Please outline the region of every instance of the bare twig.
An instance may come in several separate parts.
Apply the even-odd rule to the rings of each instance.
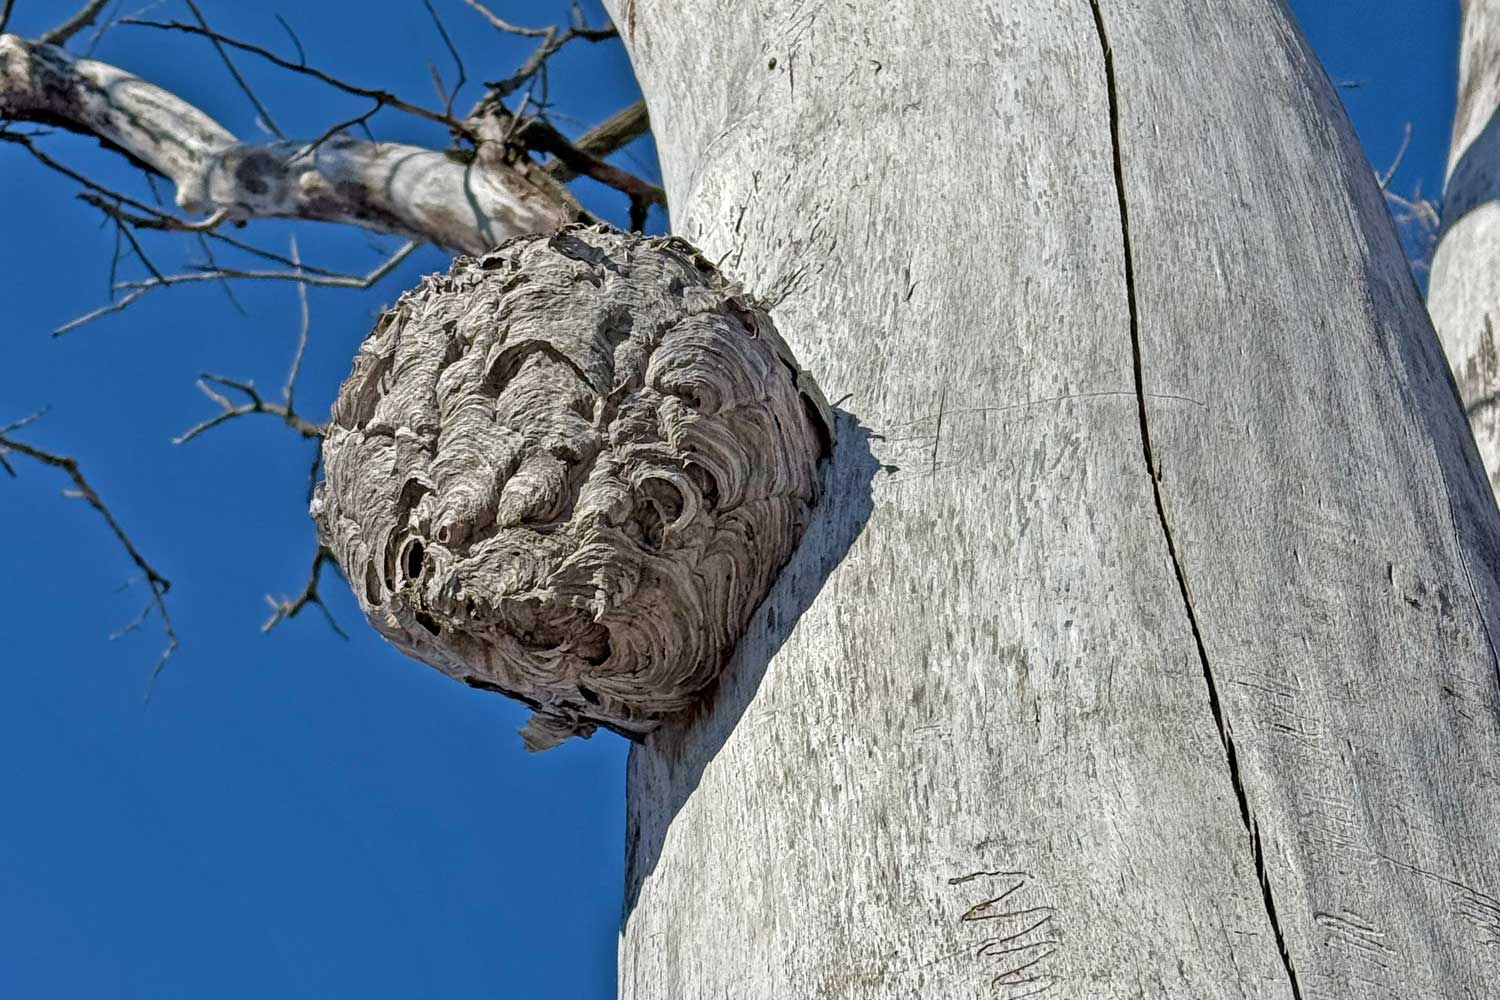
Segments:
[[[220,405],[221,412],[195,426],[173,440],[175,444],[183,444],[204,432],[235,418],[255,414],[264,414],[276,417],[305,438],[320,439],[325,431],[321,425],[308,421],[296,412],[294,402],[296,384],[309,339],[310,315],[306,284],[299,282],[296,286],[299,304],[299,334],[284,385],[281,404],[267,402],[252,383],[203,372],[196,386],[209,398]],[[291,241],[291,258],[295,264],[301,261],[298,247],[294,236]],[[247,401],[237,405],[227,395],[228,390],[240,393]]]
[[[66,496],[84,500],[100,514],[133,563],[143,576],[151,592],[151,598],[146,608],[133,622],[137,625],[153,610],[159,615],[166,637],[167,643],[156,664],[152,676],[153,681],[178,646],[178,639],[167,608],[165,597],[172,583],[153,567],[124,530],[112,512],[84,476],[77,461],[73,457],[45,451],[15,439],[9,435],[37,419],[41,414],[35,414],[0,429],[0,461],[8,452],[22,455],[40,463],[64,471],[73,484],[73,488],[64,492]],[[7,460],[4,465],[14,474]]]
[[[444,125],[466,135],[467,128],[452,116],[406,101],[387,91],[350,84],[301,61],[295,62],[286,59],[265,48],[195,25],[175,21],[163,22],[137,18],[126,18],[120,23],[135,26],[189,33],[209,38],[227,46],[253,54],[289,71],[309,76],[346,93],[371,99],[418,117]]]
[[[500,18],[477,0],[463,0],[466,4],[484,17],[494,27],[499,31],[526,37],[545,37],[555,32],[556,27],[536,28],[527,28],[510,23]]]
[[[4,0],[3,7],[0,7],[0,34],[3,34],[11,16],[14,4],[14,0]]]
[[[367,121],[386,106],[383,101],[377,98],[371,108],[362,114],[335,124],[313,140],[302,147],[290,158],[289,163],[309,156],[330,139],[342,132],[355,126],[363,126],[368,133]]]
[[[10,434],[40,420],[45,415],[48,409],[44,408],[24,417],[20,418],[0,427],[0,435]]]
[[[153,279],[119,282],[116,287],[122,290],[147,290],[159,286],[215,280],[223,278],[249,280],[279,280],[294,281],[310,286],[367,289],[384,277],[420,245],[417,241],[408,241],[371,271],[362,276],[317,272],[310,268],[298,267],[288,271],[254,270],[231,268],[220,268],[168,275],[159,280]]]
[[[444,115],[451,118],[453,104],[459,92],[468,80],[464,63],[445,26],[439,15],[429,0],[423,0],[423,4],[456,66],[458,73],[458,78],[452,89],[442,96],[445,104]]]
[[[1382,191],[1386,190],[1392,178],[1399,168],[1409,147],[1412,137],[1412,126],[1409,122],[1404,125],[1403,137],[1397,152],[1392,162],[1386,171],[1378,177],[1380,187]]]
[[[323,426],[306,420],[284,403],[279,404],[266,401],[252,383],[204,372],[196,384],[202,393],[221,406],[221,412],[201,422],[173,440],[174,445],[184,444],[203,433],[232,419],[252,414],[264,414],[276,417],[304,438],[319,439],[323,436]],[[238,392],[247,398],[247,402],[236,405],[222,390]]]
[[[589,129],[573,143],[579,150],[598,157],[606,157],[650,131],[649,114],[644,100],[640,100],[610,117],[604,122]]]
[[[203,233],[195,233],[195,238],[210,268],[218,268],[219,266],[210,243]],[[248,315],[235,293],[233,287],[229,281],[225,280],[219,283],[220,288],[224,293],[226,298],[237,313],[242,316]],[[113,282],[110,289],[113,295]]]
[[[217,38],[210,36],[210,41],[239,88],[246,96],[256,111],[259,118],[270,131],[279,138],[285,138],[270,113],[238,70],[221,41]],[[194,0],[184,0],[200,27],[207,31],[209,27],[207,21]]]
[[[337,573],[337,566],[329,549],[319,545],[314,555],[307,582],[302,591],[294,598],[275,598],[268,594],[266,599],[273,613],[261,628],[262,633],[268,633],[284,620],[295,617],[310,604],[318,607],[329,625],[339,636],[347,640],[349,636],[338,624],[318,591],[321,573],[324,565],[333,565]]]
[[[1410,197],[1403,197],[1388,189],[1383,192],[1392,213],[1392,218],[1406,247],[1408,257],[1413,270],[1419,272],[1425,271],[1430,265],[1441,225],[1440,208],[1438,202],[1421,196],[1419,184]]]
[[[91,58],[103,38],[127,16],[140,16],[164,4],[167,0],[153,0],[147,5],[127,14],[116,16],[105,21],[97,26],[84,49],[84,56]]]
[[[229,218],[229,209],[221,209],[202,220],[189,220],[159,212],[144,216],[125,211],[118,203],[113,203],[98,194],[85,193],[78,196],[80,200],[97,208],[116,221],[134,228],[141,229],[207,234]]]
[[[643,225],[646,211],[651,204],[666,205],[666,197],[663,189],[577,148],[552,126],[538,119],[530,119],[520,129],[520,141],[529,149],[548,153],[557,158],[565,169],[590,177],[629,196],[631,204],[631,227],[638,230]]]
[[[108,208],[105,199],[84,195],[80,197],[90,204],[127,221],[138,228],[149,228],[173,231],[196,232],[213,230],[230,216],[229,209],[221,209],[202,220],[188,220],[172,215],[113,189],[107,187],[55,160],[36,146],[29,135],[0,127],[0,140],[23,146],[41,164],[116,203]],[[149,217],[121,216],[119,205],[127,205],[139,211],[147,213]]]
[[[77,33],[92,25],[110,0],[90,0],[81,10],[62,24],[42,34],[38,39],[41,43],[59,46],[63,46]],[[9,6],[8,2],[6,11],[8,15]]]
[[[117,282],[114,290],[126,292],[120,299],[91,311],[54,329],[53,336],[63,335],[107,315],[121,311],[155,288],[206,281],[243,280],[287,280],[310,286],[362,289],[368,289],[387,275],[419,246],[418,241],[408,241],[366,275],[360,276],[320,272],[308,267],[297,267],[293,261],[285,261],[294,268],[288,271],[252,270],[229,268],[213,268],[194,272],[170,274],[157,278]]]
[[[156,279],[161,280],[163,276],[161,272],[150,259],[142,247],[129,226],[115,218],[118,235],[124,238],[130,245],[135,256],[152,275]]]
[[[72,331],[106,315],[121,311],[139,299],[146,293],[147,289],[142,288],[131,291],[117,300],[87,313],[57,327],[52,332],[52,337],[60,336]]]
[[[272,15],[287,34],[293,45],[297,49],[299,63],[306,63],[306,53],[299,37],[291,26],[278,12]]]
[[[1411,123],[1406,123],[1398,150],[1389,166],[1383,171],[1376,171],[1377,184],[1385,198],[1413,272],[1424,272],[1430,265],[1440,226],[1439,206],[1436,201],[1421,196],[1420,180],[1409,197],[1398,195],[1389,188],[1410,147],[1413,131]]]
[[[310,311],[306,284],[299,282],[296,287],[299,302],[300,318],[298,341],[283,389],[283,399],[288,413],[292,413],[295,387],[309,338],[310,322]],[[300,256],[295,236],[290,241],[291,256],[300,272]]]
[[[540,73],[544,73],[547,60],[571,41],[580,39],[591,42],[598,42],[616,37],[618,33],[613,26],[597,29],[587,27],[578,8],[574,5],[574,24],[565,30],[557,26],[538,28],[526,28],[503,20],[477,0],[465,0],[466,4],[480,14],[496,29],[506,33],[523,37],[540,38],[540,42],[527,59],[511,76],[499,81],[485,83],[492,95],[502,99],[519,89]]]

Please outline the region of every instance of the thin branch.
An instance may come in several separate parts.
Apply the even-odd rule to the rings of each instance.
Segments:
[[[248,316],[248,313],[238,299],[230,282],[226,280],[220,282],[219,286],[224,293],[226,298],[239,316]],[[196,240],[209,266],[215,269],[219,267],[211,245],[202,233],[195,234]],[[114,289],[111,285],[111,295]]]
[[[124,16],[140,16],[163,4],[166,0],[153,0],[153,2],[142,8],[133,12],[133,15],[122,15],[111,18],[98,25],[95,29],[84,49],[85,58],[91,58],[99,45],[108,32],[118,25]]]
[[[0,427],[0,435],[10,434],[40,420],[47,412],[47,408],[44,408]]]
[[[270,113],[238,70],[222,43],[216,38],[210,36],[210,41],[242,93],[246,96],[269,131],[279,138],[285,137],[274,121]],[[192,12],[200,27],[207,31],[209,27],[207,21],[194,0],[183,0]]]
[[[189,220],[156,211],[150,216],[137,215],[126,211],[118,205],[97,194],[85,193],[78,195],[79,199],[103,212],[118,222],[140,229],[195,233],[202,235],[216,235],[209,232],[230,218],[230,209],[221,209],[202,220]]]
[[[423,0],[423,4],[431,18],[458,71],[458,78],[453,88],[444,96],[445,106],[444,115],[451,118],[453,104],[459,92],[468,80],[464,63],[443,22],[429,0]]]
[[[463,0],[466,4],[484,17],[495,29],[508,33],[528,37],[544,37],[556,31],[555,27],[541,28],[525,28],[506,21],[500,18],[477,0]]]
[[[161,272],[150,259],[131,230],[131,228],[116,218],[115,223],[118,232],[130,245],[135,256],[153,276],[156,280],[162,280],[163,276]]]
[[[297,49],[299,62],[306,64],[306,53],[299,37],[287,21],[278,13],[273,13],[273,16],[287,34],[293,45]]]
[[[573,143],[581,151],[601,158],[610,155],[650,130],[649,114],[644,99],[638,101],[612,116],[604,122],[589,129]]]
[[[128,17],[121,22],[128,25],[189,33],[206,37],[233,48],[256,55],[284,69],[311,77],[346,93],[379,101],[394,108],[466,134],[465,126],[451,116],[406,101],[387,91],[350,84],[301,61],[295,62],[286,59],[260,46],[245,42],[199,26],[174,21],[164,22]]]
[[[3,7],[0,7],[0,34],[4,33],[7,25],[11,16],[14,5],[14,0],[4,0]]]
[[[213,228],[229,217],[228,209],[222,209],[203,220],[195,221],[180,218],[101,184],[54,159],[37,147],[28,135],[0,127],[0,140],[23,146],[39,162],[50,169],[111,200],[149,214],[156,221],[138,220],[131,224],[144,228],[156,228],[175,231],[204,231]],[[98,207],[101,201],[82,196],[86,201]]]
[[[316,138],[299,149],[287,162],[291,163],[309,156],[325,143],[343,131],[356,126],[363,126],[368,136],[369,132],[367,121],[386,106],[382,100],[376,99],[372,107],[362,114],[335,124]]]
[[[200,391],[221,406],[221,412],[201,422],[173,440],[176,445],[185,444],[201,434],[232,419],[253,414],[264,414],[276,417],[304,438],[319,439],[324,435],[322,426],[306,420],[287,405],[267,402],[252,383],[204,372],[196,384]],[[249,401],[237,405],[224,393],[214,387],[240,392]]]
[[[145,611],[135,620],[137,625],[152,609],[156,611],[162,623],[167,643],[157,662],[152,675],[153,681],[178,646],[178,639],[164,599],[172,583],[153,567],[130,538],[112,512],[84,476],[77,461],[72,457],[45,451],[10,437],[9,433],[37,419],[39,413],[9,425],[0,432],[0,458],[7,453],[20,454],[40,463],[64,471],[73,484],[73,489],[65,491],[65,495],[83,500],[100,514],[133,563],[143,575],[153,595]]]
[[[283,390],[283,399],[287,412],[292,413],[295,387],[309,338],[310,322],[310,313],[307,287],[305,283],[299,281],[296,285],[300,311],[300,320],[298,341]],[[294,235],[290,240],[291,256],[300,273],[300,257],[296,240]]]
[[[602,123],[589,129],[571,143],[578,151],[602,159],[612,154],[650,130],[650,122],[646,106],[643,99],[620,111]],[[578,175],[555,157],[544,163],[543,168],[557,180],[565,182]]]
[[[155,288],[206,281],[241,280],[255,279],[295,281],[309,286],[368,289],[388,274],[420,245],[417,241],[407,241],[388,258],[364,276],[313,273],[311,267],[285,271],[264,271],[218,268],[194,272],[165,275],[160,279],[116,282],[115,289],[127,292],[121,299],[91,311],[54,329],[51,335],[60,336],[107,315],[121,311]]]
[[[465,0],[466,4],[481,15],[496,29],[516,36],[538,38],[542,40],[522,65],[510,76],[502,80],[486,83],[492,97],[500,99],[513,93],[540,73],[544,73],[547,60],[574,39],[598,42],[617,37],[618,31],[613,26],[599,29],[589,28],[584,22],[581,12],[574,5],[574,24],[566,30],[553,26],[542,28],[528,28],[513,24],[499,17],[477,0]]]
[[[538,119],[530,119],[520,129],[520,140],[528,149],[549,153],[556,157],[566,169],[591,178],[629,195],[631,202],[631,227],[638,229],[643,225],[646,209],[653,204],[665,206],[666,196],[663,189],[577,148],[552,126]]]
[[[452,101],[442,81],[441,75],[434,63],[429,62],[427,65],[428,72],[436,94],[439,100],[443,102],[446,106],[451,108]]]
[[[314,555],[307,582],[302,591],[294,598],[277,599],[268,594],[266,599],[273,613],[261,628],[262,634],[271,632],[281,621],[295,617],[310,604],[318,607],[329,625],[339,636],[348,641],[349,636],[338,624],[318,591],[321,573],[324,565],[332,565],[337,570],[331,551],[319,545]]]
[[[242,381],[204,372],[196,385],[208,398],[220,405],[221,413],[201,422],[173,440],[174,444],[181,445],[201,434],[232,419],[253,414],[264,414],[276,417],[305,438],[322,439],[324,428],[301,417],[295,410],[294,397],[296,384],[309,339],[310,313],[306,284],[300,281],[296,286],[298,295],[300,321],[297,342],[282,391],[282,403],[267,403],[251,381]],[[291,257],[294,262],[301,260],[297,244],[294,236],[291,241]],[[227,396],[230,391],[241,393],[247,401],[237,405]]]
[[[1378,175],[1379,185],[1382,191],[1386,190],[1392,178],[1399,168],[1408,150],[1412,137],[1412,126],[1409,121],[1405,126],[1402,140],[1394,159],[1386,171],[1382,174]]]
[[[63,46],[77,33],[92,25],[110,0],[90,0],[79,12],[59,26],[44,33],[37,40],[44,44]],[[7,15],[10,6],[7,2]]]
[[[52,337],[60,336],[102,317],[123,310],[143,296],[148,289],[135,289],[114,302],[100,307],[59,326],[52,331]]]
[[[367,289],[384,277],[420,245],[416,240],[406,242],[373,270],[362,276],[316,273],[309,268],[297,268],[293,262],[294,269],[288,271],[254,270],[223,268],[168,275],[160,279],[118,282],[118,289],[148,289],[161,286],[226,278],[235,279],[280,280],[294,281],[310,286]]]

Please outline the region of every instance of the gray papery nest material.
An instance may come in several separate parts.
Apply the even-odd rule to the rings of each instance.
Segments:
[[[831,413],[819,389],[799,367],[765,311],[751,303],[685,240],[622,233],[603,227],[571,227],[551,236],[522,236],[481,257],[459,257],[448,274],[429,276],[376,322],[339,393],[324,446],[325,474],[311,505],[323,542],[333,551],[372,624],[399,649],[467,683],[519,698],[535,711],[522,733],[529,749],[544,749],[602,725],[637,739],[696,703],[714,683],[755,608],[795,549],[817,498],[819,463],[831,445]]]

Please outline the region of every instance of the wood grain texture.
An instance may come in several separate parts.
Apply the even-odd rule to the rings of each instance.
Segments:
[[[528,749],[541,750],[604,725],[637,739],[696,703],[715,680],[754,609],[804,533],[831,427],[826,405],[768,319],[685,241],[575,225],[551,236],[522,237],[478,258],[461,257],[445,275],[430,276],[376,322],[341,389],[323,445],[325,476],[311,503],[323,543],[334,553],[372,625],[399,648],[459,679],[522,699],[535,710],[523,733]]]
[[[1495,276],[1500,263],[1500,0],[1469,0],[1465,3],[1461,41],[1459,91],[1442,208],[1442,225],[1431,268],[1428,300],[1430,312],[1454,375],[1492,486],[1500,494],[1500,295]]]
[[[1500,526],[1441,356],[1373,181],[1330,87],[1278,1],[921,4],[612,2],[650,107],[676,228],[774,304],[778,327],[844,411],[825,504],[743,640],[719,697],[689,725],[654,734],[629,762],[627,909],[619,953],[622,998],[1486,997],[1500,993],[1500,736],[1495,645]]]

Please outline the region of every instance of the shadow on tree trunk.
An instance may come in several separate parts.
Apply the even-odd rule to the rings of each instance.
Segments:
[[[896,470],[877,461],[868,444],[874,433],[846,410],[834,409],[836,439],[832,460],[823,467],[823,497],[796,551],[754,614],[718,685],[699,710],[681,722],[665,727],[631,749],[628,767],[625,916],[633,910],[642,884],[654,873],[665,837],[677,812],[696,789],[703,774],[740,724],[772,661],[864,529],[873,511],[872,484],[877,475]],[[793,710],[770,702],[759,707],[759,713]]]

